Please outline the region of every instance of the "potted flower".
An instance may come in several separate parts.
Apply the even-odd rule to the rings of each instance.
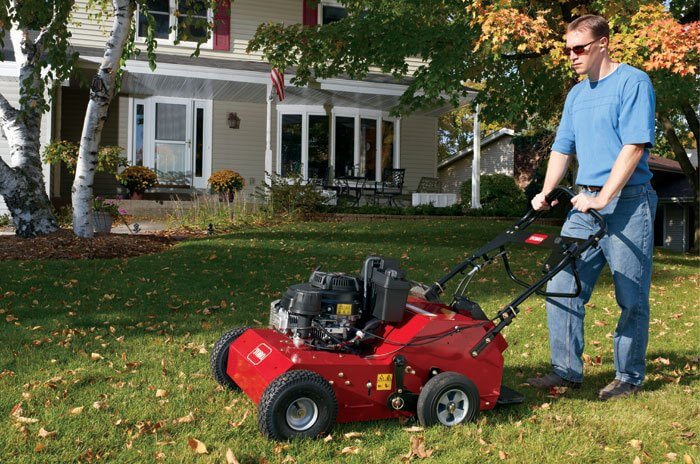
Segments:
[[[157,184],[157,176],[154,171],[144,166],[129,166],[120,173],[116,175],[117,181],[128,190],[130,198],[135,200],[143,198],[143,193]]]
[[[233,201],[235,194],[245,186],[245,180],[240,174],[232,170],[225,169],[216,171],[209,178],[208,182],[212,193],[218,193],[221,201]]]
[[[109,233],[111,229],[114,220],[127,213],[119,208],[116,200],[105,199],[99,196],[93,199],[92,203],[93,219],[94,229],[96,233]]]

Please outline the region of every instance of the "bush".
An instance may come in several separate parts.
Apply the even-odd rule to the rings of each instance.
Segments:
[[[0,215],[0,227],[7,227],[12,225],[13,224],[10,216],[6,214],[2,215]]]
[[[122,172],[116,175],[117,181],[127,189],[131,194],[136,193],[141,193],[157,184],[157,176],[154,171],[144,166],[129,166]]]
[[[45,147],[43,157],[43,161],[50,164],[55,164],[59,162],[65,163],[68,170],[73,174],[75,174],[79,150],[79,144],[62,140],[52,142]],[[122,156],[123,148],[116,146],[104,146],[99,148],[98,153],[98,164],[95,172],[102,172],[115,175],[120,167],[127,167],[127,160]]]
[[[232,170],[225,169],[216,171],[212,174],[208,180],[208,183],[212,192],[219,193],[231,193],[240,191],[245,185],[245,180],[240,174]]]
[[[264,188],[260,188],[256,189],[256,196],[264,200],[272,212],[295,216],[299,215],[304,216],[315,212],[319,212],[326,201],[320,191],[316,189],[314,185],[306,182],[299,176],[283,177],[275,175],[271,175],[269,184]]]
[[[482,175],[480,184],[481,188],[481,197],[482,211],[484,215],[503,216],[519,216],[528,210],[527,200],[524,194],[518,187],[513,178],[504,174]],[[460,190],[462,205],[466,208],[471,208],[471,181],[467,181],[462,184]]]

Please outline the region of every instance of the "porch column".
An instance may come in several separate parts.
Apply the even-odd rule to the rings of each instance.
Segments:
[[[270,176],[272,173],[272,168],[273,164],[272,161],[271,138],[272,116],[272,103],[273,99],[272,90],[272,84],[267,84],[267,107],[266,130],[266,139],[265,162],[265,181],[266,185],[270,185]]]
[[[473,132],[474,130],[473,143],[472,179],[472,192],[471,205],[473,209],[481,209],[480,196],[480,156],[481,138],[479,116],[479,106],[477,103],[474,115]]]

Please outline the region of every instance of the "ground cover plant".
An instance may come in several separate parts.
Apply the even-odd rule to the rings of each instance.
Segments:
[[[597,390],[613,377],[611,337],[618,316],[610,277],[605,271],[589,307],[586,322],[586,378],[582,390],[545,393],[520,385],[526,377],[548,371],[548,350],[543,300],[529,299],[517,321],[503,332],[511,346],[506,351],[505,383],[525,394],[526,403],[482,413],[474,423],[450,429],[438,427],[421,430],[414,422],[383,421],[338,425],[328,440],[301,440],[283,444],[265,441],[258,432],[255,406],[241,393],[222,391],[208,373],[209,350],[220,335],[234,326],[265,325],[270,303],[289,285],[303,281],[315,267],[357,273],[366,254],[399,257],[412,280],[431,282],[510,223],[467,218],[447,220],[402,220],[298,223],[242,230],[225,235],[179,243],[162,253],[118,260],[42,261],[0,261],[0,462],[221,462],[260,463],[399,462],[411,460],[440,463],[473,462],[698,462],[698,436],[700,411],[698,375],[698,257],[656,251],[647,383],[638,397],[604,404],[595,399]],[[470,295],[491,315],[518,290],[501,279],[500,264],[476,276]],[[540,266],[527,264],[542,258],[528,249],[516,257],[515,269],[523,278],[538,276]]]

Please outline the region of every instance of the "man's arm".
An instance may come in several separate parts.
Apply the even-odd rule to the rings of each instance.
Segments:
[[[631,177],[644,153],[645,144],[629,144],[623,146],[612,168],[610,175],[608,179],[597,196],[593,197],[583,194],[576,195],[571,201],[575,208],[582,212],[586,212],[590,209],[600,210],[609,204],[612,199],[616,197]]]
[[[567,171],[570,161],[571,156],[553,150],[550,155],[542,191],[534,197],[531,202],[533,209],[537,211],[549,209],[550,205],[546,201],[546,196],[560,183]],[[553,206],[557,203],[556,201],[551,205]]]

